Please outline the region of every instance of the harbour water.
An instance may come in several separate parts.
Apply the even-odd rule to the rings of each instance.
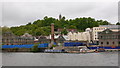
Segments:
[[[94,53],[78,54],[62,53],[2,53],[2,62],[3,66],[118,66],[118,53],[116,52],[103,52],[99,53]]]

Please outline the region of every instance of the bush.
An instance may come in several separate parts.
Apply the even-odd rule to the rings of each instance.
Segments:
[[[56,45],[52,45],[52,47],[56,47]]]
[[[11,52],[17,52],[19,48],[8,48],[7,50]]]
[[[14,52],[17,52],[19,48],[14,48]]]
[[[40,43],[35,43],[37,44],[34,44],[33,48],[30,50],[33,52],[38,52],[39,50],[38,46],[39,44]]]

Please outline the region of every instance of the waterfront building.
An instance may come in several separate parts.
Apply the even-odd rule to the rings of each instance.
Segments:
[[[68,40],[74,41],[77,40],[76,37],[76,32],[69,32],[68,35]]]
[[[38,42],[41,43],[50,43],[51,41],[51,39],[49,38],[46,37],[48,36],[39,36],[38,38]]]
[[[90,40],[90,29],[88,27],[88,30],[87,28],[85,32],[69,32],[68,35],[68,39],[72,41],[85,41],[90,42],[91,38]]]
[[[59,45],[63,45],[63,44],[66,40],[65,39],[61,34],[56,40],[55,38],[55,42]]]
[[[56,43],[64,43],[64,41],[68,40],[68,36],[67,35],[63,35],[59,34],[58,35],[54,34],[54,39]],[[49,39],[51,39],[51,35],[50,34]]]
[[[113,31],[119,31],[120,29],[120,25],[101,25],[98,27],[105,27]]]
[[[120,27],[119,25],[101,25],[98,27],[94,27],[90,30],[92,30],[92,36],[91,34],[92,40],[94,43],[99,43],[98,34],[100,32],[104,31],[105,29],[109,29],[113,31],[117,31],[120,30],[119,26]]]
[[[24,39],[21,43],[23,44],[34,44],[34,37],[28,33],[25,33],[25,34],[19,37],[19,38]],[[23,42],[24,42],[25,43],[23,43]]]
[[[99,39],[98,38],[98,32],[101,32],[105,30],[107,28],[105,27],[93,27],[92,29],[92,33],[91,37],[92,35],[92,40],[94,43],[98,43]]]
[[[77,29],[66,29],[67,32],[77,32]],[[60,34],[64,29],[59,28],[59,30],[58,28],[56,33],[59,33]]]
[[[34,37],[28,33],[25,33],[25,34],[20,37]]]
[[[107,29],[103,31],[98,33],[99,39],[99,45],[102,46],[120,46],[120,31],[113,31],[109,29]]]
[[[29,44],[33,44],[34,43],[34,39],[31,35],[31,37],[27,36],[28,34],[27,33],[22,36],[17,36],[15,35],[11,32],[4,32],[6,33],[2,33],[2,45],[18,45]]]

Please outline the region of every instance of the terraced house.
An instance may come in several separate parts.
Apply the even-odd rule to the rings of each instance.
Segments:
[[[17,36],[15,35],[11,32],[4,32],[6,33],[2,33],[2,45],[18,45],[29,44],[33,44],[34,42],[34,38],[30,35],[27,33],[26,33],[22,36]]]

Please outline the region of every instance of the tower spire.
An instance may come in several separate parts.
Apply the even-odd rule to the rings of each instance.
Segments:
[[[60,21],[62,17],[60,13],[59,18]]]

